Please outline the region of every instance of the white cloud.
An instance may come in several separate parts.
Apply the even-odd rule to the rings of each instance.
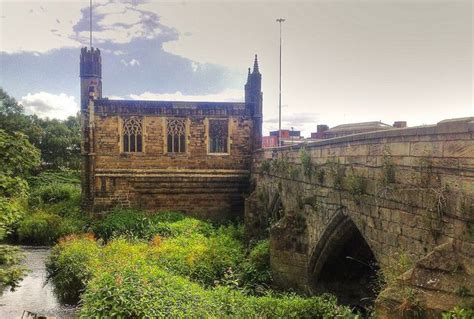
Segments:
[[[140,66],[140,64],[139,60],[135,59],[131,59],[130,61],[127,61],[123,59],[122,58],[120,62],[124,65],[127,66]]]
[[[174,93],[159,93],[145,92],[138,95],[132,94],[127,97],[136,100],[151,100],[174,101],[199,101],[222,102],[244,102],[243,91],[241,90],[231,90],[229,89],[215,94],[201,95],[185,95],[178,91]]]
[[[132,66],[140,66],[140,62],[138,60],[134,59],[130,60],[129,64]]]
[[[87,9],[89,5],[88,1],[69,0],[71,1],[11,1],[0,4],[0,26],[1,32],[0,51],[8,53],[25,52],[35,52],[44,53],[54,49],[69,47],[78,47],[89,44],[89,18],[87,14],[83,16],[82,9]],[[95,0],[93,7],[93,18],[94,24],[93,41],[96,45],[106,42],[111,42],[117,44],[126,44],[137,38],[152,39],[161,34],[158,22],[158,16],[150,12],[144,12],[136,10],[136,4],[128,4],[99,0]],[[77,32],[73,29],[80,22],[82,32]]]
[[[121,13],[113,13],[105,15],[102,19],[98,21],[99,26],[109,27],[115,25],[115,24],[132,25],[140,22],[141,14],[137,11],[132,11],[128,10]]]
[[[29,93],[25,96],[21,98],[20,102],[24,107],[27,114],[35,114],[42,118],[50,118],[65,119],[69,116],[74,116],[79,111],[79,107],[75,100],[74,96],[69,96],[65,93],[55,94],[44,92],[40,92],[36,93]]]
[[[130,4],[122,3],[107,3],[105,2],[101,4],[97,4],[94,8],[95,12],[99,14],[114,14],[121,13],[125,12],[129,7],[130,9]]]
[[[262,76],[262,89],[264,93],[264,118],[274,117],[278,112],[279,45],[279,28],[275,19],[281,17],[287,20],[283,23],[282,102],[291,106],[283,112],[283,118],[294,113],[319,113],[317,125],[324,123],[332,126],[343,123],[381,120],[388,123],[398,120],[407,120],[410,125],[434,123],[445,118],[472,115],[472,109],[472,1],[464,0],[452,4],[436,1],[302,1],[295,5],[287,1],[263,2],[202,2],[190,0],[177,5],[150,2],[141,4],[139,8],[160,14],[162,23],[174,28],[181,34],[178,40],[164,43],[163,48],[170,53],[182,56],[198,63],[213,63],[241,71],[251,64],[253,53],[258,54]],[[283,121],[284,126],[292,124],[297,128],[310,129],[308,124]],[[272,123],[266,122],[263,129],[273,129]]]
[[[21,51],[38,52],[43,53],[53,49],[68,47],[78,47],[82,44],[72,38],[74,35],[73,27],[81,18],[81,8],[88,4],[79,1],[59,2],[22,2],[10,1],[0,3],[1,16],[0,21],[1,36],[0,51],[8,53],[13,53]]]
[[[193,72],[195,72],[199,69],[200,65],[200,64],[193,61],[192,60],[191,65]]]

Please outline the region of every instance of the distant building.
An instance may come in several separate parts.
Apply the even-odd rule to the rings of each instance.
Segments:
[[[282,146],[296,144],[298,144],[305,141],[304,137],[302,137],[300,131],[290,130],[281,130]],[[262,147],[265,148],[278,147],[279,131],[271,131],[269,136],[262,136]]]
[[[393,126],[383,123],[380,121],[374,121],[372,122],[365,122],[345,124],[340,125],[330,128],[326,125],[317,125],[317,132],[311,133],[311,139],[314,140],[325,139],[355,134],[397,128],[403,128],[407,126],[407,123],[404,121],[398,121],[394,122]]]

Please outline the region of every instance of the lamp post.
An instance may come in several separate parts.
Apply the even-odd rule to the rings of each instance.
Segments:
[[[279,53],[279,129],[278,142],[278,146],[282,146],[281,139],[281,89],[281,79],[282,51],[282,23],[286,20],[282,18],[280,18],[275,20],[279,23],[280,33],[280,37],[279,42],[280,40]]]
[[[291,133],[292,131],[291,136],[291,144],[293,145],[294,130],[294,127],[291,127]]]

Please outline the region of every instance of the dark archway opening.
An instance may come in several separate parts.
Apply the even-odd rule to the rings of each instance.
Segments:
[[[327,292],[335,295],[340,303],[352,306],[360,310],[366,309],[368,306],[372,305],[378,293],[377,286],[375,285],[378,269],[378,265],[374,255],[371,249],[353,222],[348,217],[344,217],[337,225],[332,233],[327,239],[315,268],[314,285],[316,292],[320,293]]]

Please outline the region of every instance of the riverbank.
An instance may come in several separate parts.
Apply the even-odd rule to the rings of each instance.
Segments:
[[[19,287],[13,291],[6,290],[0,297],[0,318],[21,318],[23,311],[28,311],[43,315],[67,319],[74,318],[75,310],[74,306],[61,305],[55,296],[52,284],[46,282],[46,269],[45,262],[50,252],[50,247],[20,246],[16,246],[21,248],[25,256],[23,263],[29,270],[27,274],[19,284]]]

